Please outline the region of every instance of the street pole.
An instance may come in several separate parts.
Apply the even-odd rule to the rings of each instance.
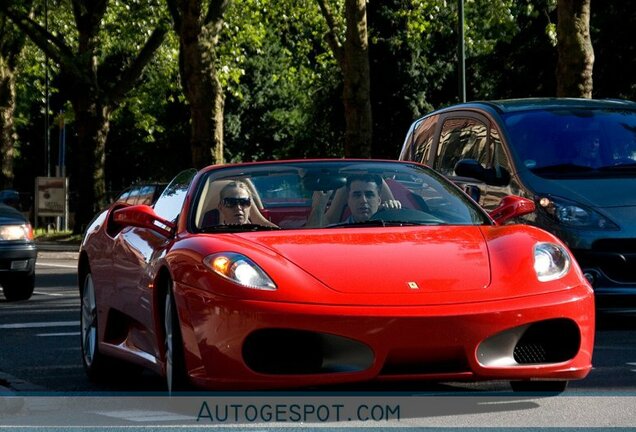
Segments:
[[[466,91],[465,68],[465,51],[464,28],[464,0],[458,0],[458,70],[459,92],[459,98],[461,103],[466,102]]]
[[[49,110],[49,56],[45,53],[45,136],[46,158],[45,156],[46,164],[46,173],[47,177],[51,177],[50,158],[50,151]],[[46,33],[48,33],[48,0],[44,0],[45,28]]]

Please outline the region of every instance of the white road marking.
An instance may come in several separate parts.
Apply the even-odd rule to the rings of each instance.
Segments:
[[[66,327],[79,326],[81,322],[77,321],[56,321],[54,322],[40,322],[22,323],[4,324],[0,324],[0,329],[12,329],[35,328],[60,327]]]
[[[36,291],[34,291],[34,294],[42,295],[46,296],[50,296],[59,297],[65,296],[65,294],[59,293],[51,293]]]
[[[52,267],[64,268],[73,269],[77,269],[77,265],[59,264],[50,263],[46,262],[41,262],[37,261],[35,266]]]
[[[36,334],[36,336],[41,337],[48,337],[67,336],[77,336],[81,334],[80,332],[62,332],[58,333],[40,333]]]
[[[98,411],[93,413],[113,418],[124,419],[128,421],[139,422],[168,421],[190,421],[194,418],[192,417],[166,411],[155,411],[133,410],[120,410],[116,411]]]

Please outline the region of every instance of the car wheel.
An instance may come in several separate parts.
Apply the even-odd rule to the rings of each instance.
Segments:
[[[566,389],[569,381],[512,381],[510,382],[513,392],[538,392],[545,393],[558,394],[563,393]]]
[[[85,276],[81,294],[81,315],[80,319],[81,333],[81,345],[82,359],[85,370],[89,378],[94,381],[103,378],[110,365],[109,362],[110,359],[100,353],[98,345],[98,325],[97,308],[95,290],[91,273],[90,272]]]
[[[34,274],[22,275],[18,274],[9,275],[2,280],[2,286],[5,298],[9,301],[16,301],[27,300],[33,295],[35,280]]]
[[[131,378],[137,375],[142,371],[142,367],[138,365],[125,362],[103,354],[99,351],[98,336],[99,331],[95,290],[91,273],[88,272],[85,277],[81,293],[81,310],[80,321],[82,362],[87,375],[91,381],[98,383],[106,383],[129,384]]]
[[[164,304],[164,332],[165,368],[167,389],[169,393],[176,391],[182,391],[188,388],[188,380],[185,371],[185,364],[183,350],[183,345],[176,306],[171,285],[167,291]]]

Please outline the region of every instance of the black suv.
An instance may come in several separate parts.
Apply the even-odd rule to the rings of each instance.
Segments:
[[[400,159],[421,162],[431,166],[460,185],[486,209],[493,209],[503,196],[513,194],[533,199],[538,210],[522,220],[550,231],[567,243],[595,290],[599,307],[636,304],[636,182],[636,103],[624,100],[602,100],[546,98],[475,102],[455,105],[431,113],[412,123],[400,154]]]

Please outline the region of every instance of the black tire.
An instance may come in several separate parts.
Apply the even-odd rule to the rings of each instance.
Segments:
[[[7,275],[2,281],[2,286],[5,297],[9,302],[26,300],[30,299],[34,290],[35,276],[32,272],[31,274],[15,274]]]
[[[94,287],[91,273],[87,272],[82,286],[81,295],[80,325],[81,333],[81,349],[83,365],[87,375],[91,381],[102,381],[109,375],[114,366],[111,358],[105,356],[99,351],[98,340],[99,326],[98,328],[97,306]]]
[[[88,272],[84,279],[81,292],[81,307],[80,314],[81,346],[82,362],[86,373],[89,379],[94,382],[99,383],[129,384],[129,380],[139,374],[143,369],[141,366],[125,362],[103,354],[99,350],[98,340],[99,324],[98,326],[97,306],[95,294],[95,289],[92,278],[92,274]]]
[[[178,391],[182,391],[189,390],[191,386],[187,377],[184,356],[183,344],[176,305],[172,289],[172,283],[170,283],[165,295],[163,320],[164,328],[165,375],[167,392],[172,393]]]
[[[569,381],[511,381],[510,383],[511,387],[514,392],[533,393],[538,393],[561,394],[566,390]]]

